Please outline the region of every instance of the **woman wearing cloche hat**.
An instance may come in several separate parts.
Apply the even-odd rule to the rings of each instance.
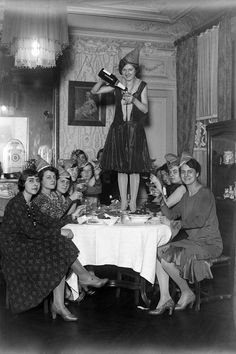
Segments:
[[[145,120],[148,112],[147,87],[146,83],[138,78],[139,70],[139,49],[135,48],[121,59],[119,63],[119,71],[122,76],[123,82],[128,91],[123,91],[119,88],[115,88],[109,85],[104,85],[105,81],[98,81],[90,91],[94,94],[99,94],[111,92],[115,92],[115,113],[113,122],[109,130],[104,148],[102,161],[101,163],[103,170],[113,170],[118,172],[118,182],[121,200],[121,209],[125,211],[128,207],[127,189],[128,187],[128,178],[130,181],[130,193],[131,197],[129,207],[132,213],[136,211],[136,201],[139,187],[140,177],[140,173],[149,172],[151,164],[144,127]]]

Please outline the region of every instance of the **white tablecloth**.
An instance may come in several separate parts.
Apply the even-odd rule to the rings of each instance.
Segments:
[[[130,268],[137,272],[148,281],[153,284],[155,279],[155,270],[157,251],[157,247],[166,244],[170,239],[171,235],[171,231],[169,226],[163,224],[157,225],[129,225],[117,224],[113,226],[101,225],[88,225],[68,224],[63,228],[70,229],[74,234],[73,241],[80,251],[79,258],[82,265],[114,265],[122,267]],[[77,284],[77,277],[73,272],[67,281],[71,288],[75,290],[78,289]]]

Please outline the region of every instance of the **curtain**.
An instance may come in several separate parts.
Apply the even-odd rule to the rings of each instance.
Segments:
[[[202,169],[201,176],[201,182],[206,185],[207,181],[207,135],[206,126],[217,118],[217,95],[218,63],[218,30],[219,26],[215,26],[212,28],[207,30],[199,35],[197,41],[198,43],[197,48],[198,52],[197,85],[197,108],[196,112],[197,118],[195,133],[194,151],[193,155],[201,165]]]
[[[191,155],[193,151],[195,130],[196,114],[197,85],[197,38],[194,36],[177,45],[176,68],[177,90],[177,144],[178,156],[184,151],[188,151]]]
[[[231,109],[232,82],[232,46],[231,29],[231,25],[229,16],[224,16],[219,24],[219,41],[218,64],[218,121],[228,120],[232,118]]]
[[[197,43],[198,50],[197,87],[197,117],[200,118],[217,117],[217,80],[218,76],[217,72],[218,68],[218,27],[214,26],[213,28],[206,31],[198,36]]]

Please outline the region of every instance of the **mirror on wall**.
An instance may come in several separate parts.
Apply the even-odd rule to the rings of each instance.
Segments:
[[[0,109],[2,105],[12,109],[5,113],[0,110],[1,123],[0,130],[1,142],[0,160],[3,165],[3,155],[2,146],[11,135],[11,139],[18,139],[22,144],[22,150],[25,150],[25,160],[35,159],[39,153],[49,162],[56,163],[58,157],[59,117],[58,102],[59,98],[58,89],[58,74],[56,69],[47,69],[43,70],[39,68],[33,70],[21,69],[17,70],[13,67],[6,76],[0,80]],[[15,141],[15,149],[17,143]],[[4,166],[4,171],[7,169]],[[25,121],[25,123],[20,122]]]

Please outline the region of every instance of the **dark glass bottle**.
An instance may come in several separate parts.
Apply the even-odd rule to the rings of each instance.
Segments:
[[[103,67],[98,74],[98,76],[108,83],[110,85],[114,87],[119,87],[121,90],[126,91],[127,91],[127,89],[118,79],[114,74],[110,73],[106,70]]]

